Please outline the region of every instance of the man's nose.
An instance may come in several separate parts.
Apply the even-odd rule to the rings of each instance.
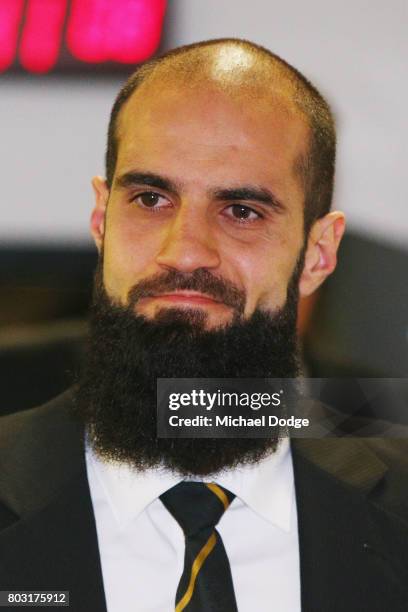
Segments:
[[[220,265],[220,258],[216,242],[207,219],[203,216],[180,210],[165,230],[162,246],[156,258],[156,263],[163,268],[175,270],[186,273],[191,273],[200,268],[214,269]]]

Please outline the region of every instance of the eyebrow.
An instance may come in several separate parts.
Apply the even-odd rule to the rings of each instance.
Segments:
[[[282,202],[267,188],[251,186],[243,186],[238,188],[222,189],[217,190],[213,193],[216,199],[227,201],[254,201],[262,203],[276,209],[276,210],[281,212],[285,210],[286,208]]]
[[[267,188],[249,185],[230,188],[217,188],[210,191],[211,196],[218,200],[227,201],[237,201],[241,202],[250,201],[259,202],[273,208],[278,212],[282,212],[287,209],[284,204]],[[177,195],[181,189],[180,185],[168,178],[154,173],[147,172],[129,171],[118,177],[115,181],[116,186],[126,189],[142,185],[163,190],[173,195]]]
[[[130,188],[139,185],[143,185],[164,190],[174,195],[178,193],[179,190],[177,184],[169,179],[149,172],[135,172],[131,171],[125,173],[116,179],[115,182],[116,186],[123,188]]]

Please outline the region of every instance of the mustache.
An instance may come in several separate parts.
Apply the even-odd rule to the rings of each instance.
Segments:
[[[134,307],[138,300],[142,298],[151,297],[160,294],[173,292],[179,290],[200,292],[234,309],[239,315],[243,315],[246,301],[246,295],[244,291],[239,289],[230,281],[215,276],[205,269],[201,268],[187,274],[175,270],[171,270],[167,272],[158,274],[138,282],[128,291],[128,303],[130,307]]]

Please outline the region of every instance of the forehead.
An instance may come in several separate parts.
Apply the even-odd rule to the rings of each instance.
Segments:
[[[118,119],[117,134],[119,145],[116,170],[126,171],[141,166],[143,170],[158,172],[186,174],[175,178],[205,181],[216,180],[218,174],[224,181],[229,176],[231,181],[272,181],[276,184],[296,183],[296,160],[308,150],[309,129],[305,119],[286,95],[281,93],[272,96],[258,90],[242,89],[238,92],[224,91],[211,86],[191,87],[179,85],[164,84],[156,80],[149,80],[140,86],[123,107]]]

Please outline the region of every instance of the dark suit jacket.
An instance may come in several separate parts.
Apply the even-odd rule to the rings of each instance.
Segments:
[[[330,438],[318,440],[293,440],[292,444],[298,512],[302,606],[303,612],[406,612],[408,608],[408,449],[406,440],[368,440]],[[106,612],[106,608],[95,524],[85,466],[82,428],[68,416],[72,393],[68,392],[42,407],[0,419],[0,590],[70,590],[71,612]],[[279,593],[274,593],[269,610],[279,612]]]

